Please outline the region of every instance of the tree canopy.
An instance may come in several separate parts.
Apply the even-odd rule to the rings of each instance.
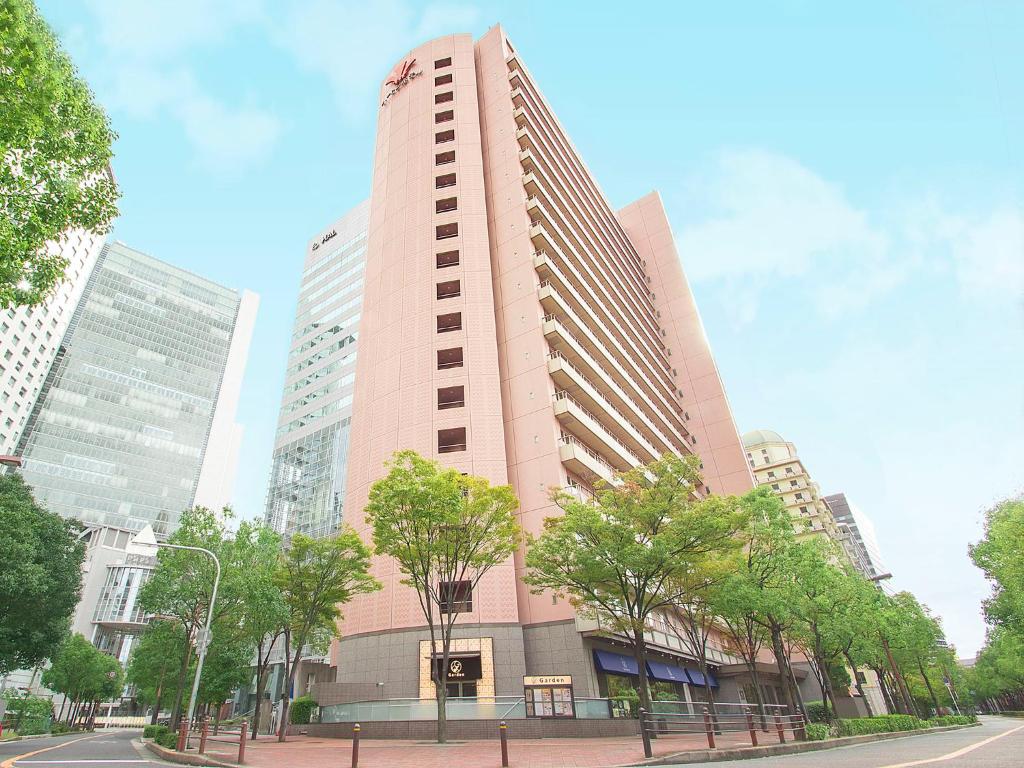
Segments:
[[[70,619],[79,600],[82,564],[85,548],[78,536],[82,526],[47,511],[38,505],[19,474],[0,475],[0,550],[3,554],[3,566],[0,570],[0,677],[15,669],[34,667],[53,655],[69,631]]]
[[[109,169],[114,135],[107,118],[31,0],[0,0],[0,143],[0,307],[40,303],[62,277],[67,263],[57,249],[48,249],[48,243],[58,243],[70,229],[83,229],[104,234],[117,214],[117,188]]]

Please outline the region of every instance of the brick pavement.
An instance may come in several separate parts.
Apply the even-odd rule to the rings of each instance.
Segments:
[[[634,764],[644,759],[640,737],[615,737],[595,739],[517,739],[509,741],[510,768],[608,768]],[[489,741],[469,741],[440,745],[431,742],[366,739],[360,741],[359,768],[500,768],[500,746],[497,737]],[[292,736],[283,744],[270,737],[262,737],[246,746],[246,764],[255,768],[348,768],[351,764],[351,740]],[[663,736],[653,741],[655,757],[692,749],[707,749],[707,742],[703,734]],[[237,747],[219,742],[210,744],[208,755],[216,759],[232,762],[237,755]],[[746,733],[727,733],[717,737],[717,747],[750,746]],[[760,734],[762,745],[776,741],[767,734]]]

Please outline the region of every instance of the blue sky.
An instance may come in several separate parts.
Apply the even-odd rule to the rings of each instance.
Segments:
[[[239,418],[246,428],[236,507],[241,516],[261,516],[305,240],[369,193],[378,83],[404,52],[432,36],[503,24],[610,199],[618,207],[657,187],[665,200],[741,432],[770,427],[794,442],[824,493],[844,491],[874,520],[895,588],[910,588],[939,614],[962,655],[973,655],[984,638],[978,607],[988,588],[967,557],[966,544],[979,536],[982,509],[1023,485],[1024,311],[1024,5],[1010,2],[702,3],[439,2],[294,0],[39,0],[42,9],[107,109],[119,134],[114,167],[124,194],[113,238],[228,285],[258,291],[262,299]]]

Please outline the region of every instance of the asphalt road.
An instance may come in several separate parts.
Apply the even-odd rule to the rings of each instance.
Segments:
[[[934,734],[923,734],[885,741],[795,755],[737,761],[733,764],[747,768],[881,768],[909,768],[913,766],[935,766],[939,768],[1021,768],[1024,764],[1024,720],[998,717],[981,717],[982,726]]]
[[[141,730],[123,730],[100,731],[94,734],[70,734],[61,736],[0,743],[0,767],[9,768],[143,768],[148,764],[168,765],[162,761],[157,760],[153,754],[132,743],[140,737]]]

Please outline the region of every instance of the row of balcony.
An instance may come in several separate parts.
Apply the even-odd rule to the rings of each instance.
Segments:
[[[623,471],[643,464],[644,460],[606,427],[602,420],[566,391],[560,390],[553,395],[553,410],[556,417],[567,429],[585,444],[601,455],[606,457],[609,464]]]

